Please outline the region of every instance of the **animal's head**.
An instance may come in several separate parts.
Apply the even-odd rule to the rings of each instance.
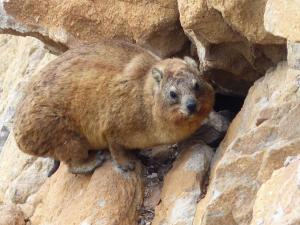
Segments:
[[[197,67],[197,63],[192,59],[186,56],[183,60],[176,58],[162,60],[152,67],[151,73],[155,83],[155,102],[161,114],[165,115],[169,119],[179,122],[183,120],[196,118],[200,116],[205,117],[211,109],[214,101],[214,95],[213,88],[204,79]]]

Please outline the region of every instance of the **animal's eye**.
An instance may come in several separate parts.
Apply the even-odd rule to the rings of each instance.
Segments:
[[[196,82],[194,85],[194,90],[198,91],[200,88],[198,83]]]
[[[177,96],[176,92],[172,91],[170,91],[170,96],[172,99],[176,99],[177,97]]]

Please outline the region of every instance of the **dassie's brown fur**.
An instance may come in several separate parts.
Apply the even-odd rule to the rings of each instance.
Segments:
[[[29,84],[24,97],[20,103],[15,116],[14,132],[17,143],[21,150],[29,154],[39,156],[48,156],[67,163],[71,172],[78,173],[92,172],[95,168],[101,164],[100,159],[90,150],[109,149],[115,162],[125,170],[133,167],[124,155],[124,149],[141,149],[157,145],[175,143],[188,137],[198,128],[211,110],[214,102],[214,95],[211,86],[204,81],[193,60],[189,58],[183,60],[176,58],[162,60],[157,56],[131,43],[107,41],[85,46],[68,51],[47,65]]]

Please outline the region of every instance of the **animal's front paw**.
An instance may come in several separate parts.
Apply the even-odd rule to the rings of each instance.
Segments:
[[[118,168],[124,171],[124,172],[133,171],[135,168],[135,162],[133,161],[128,161],[128,162],[121,164],[117,164]]]

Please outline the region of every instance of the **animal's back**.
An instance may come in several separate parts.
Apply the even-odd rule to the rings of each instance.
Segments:
[[[103,133],[113,118],[109,119],[113,110],[122,110],[122,105],[126,104],[129,110],[131,105],[136,103],[130,101],[128,97],[128,89],[135,96],[140,94],[144,79],[137,76],[140,74],[145,74],[145,70],[140,73],[139,68],[148,68],[158,59],[145,50],[134,45],[122,42],[103,42],[85,46],[67,52],[49,64],[37,75],[32,80],[27,87],[24,98],[17,110],[15,120],[15,135],[17,142],[22,150],[28,153],[43,155],[47,152],[50,152],[58,146],[63,144],[64,136],[72,134],[76,136],[79,132],[83,140],[87,144],[89,148],[106,148],[105,138],[98,134]],[[133,62],[133,67],[131,71],[135,69],[136,73],[131,72],[129,77],[126,77],[126,67],[131,66],[129,62]],[[135,58],[138,62],[134,62]],[[135,82],[127,82],[133,80]]]

